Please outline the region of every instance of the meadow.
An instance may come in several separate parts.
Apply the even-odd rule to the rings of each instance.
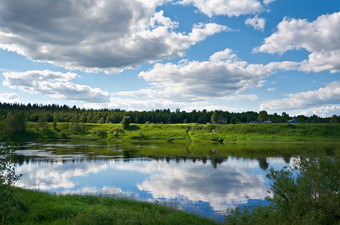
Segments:
[[[317,142],[325,143],[326,142],[340,142],[340,124],[287,124],[283,123],[279,124],[230,124],[226,125],[212,124],[200,125],[202,124],[131,124],[128,128],[123,129],[121,124],[104,124],[82,123],[46,123],[42,124],[35,122],[27,122],[25,133],[18,133],[10,134],[9,138],[13,140],[20,139],[75,139],[100,140],[115,142],[158,142],[162,143],[166,142],[175,143],[217,143],[240,142]]]

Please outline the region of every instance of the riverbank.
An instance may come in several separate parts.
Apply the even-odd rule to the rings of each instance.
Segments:
[[[238,142],[313,142],[326,143],[324,142],[340,143],[340,124],[230,124],[226,125],[210,124],[206,125],[196,124],[132,124],[126,129],[122,129],[121,124],[92,124],[70,123],[46,123],[42,124],[29,122],[26,127],[26,132],[22,133],[12,134],[7,137],[12,140],[20,140],[24,139],[28,140],[37,139],[74,139],[101,140],[113,142],[147,142],[196,143],[215,143]]]
[[[17,202],[13,202],[16,206],[13,210],[8,222],[11,224],[72,224],[79,224],[83,225],[90,224],[92,225],[97,224],[218,224],[206,218],[202,218],[196,215],[186,213],[157,203],[150,203],[124,199],[111,198],[100,196],[61,195],[48,194],[42,192],[26,190],[18,188],[14,188],[13,193]]]

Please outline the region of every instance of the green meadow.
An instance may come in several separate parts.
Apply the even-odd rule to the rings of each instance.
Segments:
[[[212,124],[203,125],[199,124],[131,124],[128,128],[123,129],[121,124],[116,124],[64,123],[46,123],[42,124],[28,121],[25,132],[10,134],[9,138],[13,140],[20,139],[72,139],[103,140],[113,142],[158,142],[162,143],[166,142],[175,143],[217,143],[240,142],[334,142],[340,142],[340,124],[243,124],[230,124],[226,125]]]

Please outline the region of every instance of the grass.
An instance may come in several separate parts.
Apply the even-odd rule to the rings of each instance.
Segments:
[[[210,125],[190,124],[132,124],[128,129],[123,130],[121,124],[82,124],[58,123],[54,129],[52,123],[46,123],[43,128],[37,123],[29,122],[25,134],[14,134],[9,137],[14,140],[19,139],[75,139],[102,140],[114,142],[124,142],[128,141],[135,142],[153,142],[188,143],[192,142],[197,143],[201,142],[204,143],[249,142],[340,142],[340,124],[252,124],[218,125],[208,124]]]
[[[45,193],[15,188],[14,193],[20,201],[16,209],[12,213],[8,222],[10,224],[47,224],[51,225],[56,224],[79,224],[84,225],[89,224],[93,225],[98,224],[215,224],[217,223],[206,218],[202,218],[196,215],[190,214],[168,207],[160,205],[157,203],[149,203],[124,199],[120,199],[98,196],[61,195],[53,195]]]

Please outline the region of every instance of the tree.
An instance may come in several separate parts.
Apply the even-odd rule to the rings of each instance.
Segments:
[[[19,179],[21,175],[16,175],[14,166],[11,161],[11,159],[13,156],[14,150],[10,148],[4,146],[0,146],[0,224],[6,224],[9,217],[13,209],[14,211],[17,204],[16,205],[15,199],[13,195],[11,186]]]
[[[259,121],[262,122],[266,121],[268,118],[268,113],[267,112],[263,110],[264,111],[260,111],[258,118]]]
[[[6,127],[8,132],[11,133],[17,133],[24,132],[26,128],[26,119],[23,113],[22,112],[16,113],[14,116],[10,111],[7,115],[6,120]]]
[[[339,117],[337,115],[333,115],[330,120],[329,123],[339,123],[340,121]]]
[[[218,115],[217,111],[214,111],[211,117],[211,123],[215,124],[216,122],[217,124],[218,119]]]
[[[289,168],[286,167],[280,170],[269,169],[267,176],[271,181],[270,191],[271,195],[266,198],[271,203],[267,206],[254,206],[227,210],[226,224],[338,224],[340,216],[340,195],[339,191],[340,185],[340,159],[337,157],[333,157],[321,155],[304,155],[298,160],[293,161],[293,166]]]
[[[130,116],[124,116],[121,122],[122,126],[122,127],[124,130],[128,128],[129,128],[131,121],[131,120]]]
[[[232,117],[231,121],[230,119],[230,124],[236,124],[238,121],[236,117]]]

